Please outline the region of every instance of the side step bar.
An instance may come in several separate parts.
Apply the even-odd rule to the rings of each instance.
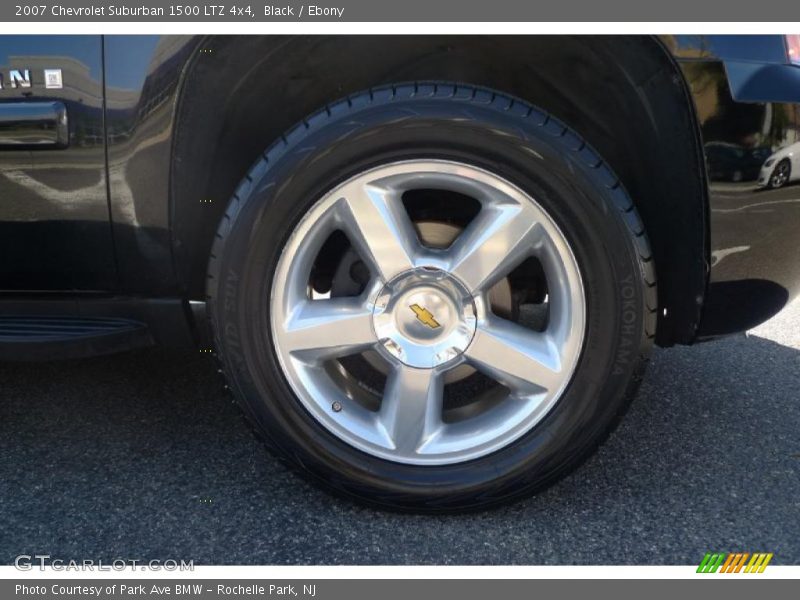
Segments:
[[[60,359],[81,358],[114,353],[153,345],[154,341],[147,326],[143,323],[129,319],[112,317],[60,316],[30,315],[0,315],[0,360],[39,360],[43,361]]]

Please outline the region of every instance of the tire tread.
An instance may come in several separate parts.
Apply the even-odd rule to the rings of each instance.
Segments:
[[[606,190],[611,205],[618,211],[634,247],[645,286],[644,335],[639,352],[639,359],[627,387],[622,407],[604,432],[581,452],[582,456],[576,463],[587,457],[609,437],[626,412],[641,383],[655,337],[658,308],[656,271],[649,240],[635,204],[612,169],[578,133],[554,117],[527,102],[511,96],[476,86],[448,83],[415,82],[374,87],[327,106],[306,118],[275,141],[253,165],[235,191],[219,224],[209,258],[206,295],[210,328],[213,333],[213,356],[223,377],[250,429],[286,465],[315,480],[320,479],[306,468],[298,457],[291,458],[291,449],[282,447],[259,427],[241,397],[234,378],[229,375],[222,350],[219,327],[213,322],[214,306],[217,302],[216,282],[220,280],[221,262],[229,236],[248,198],[255,190],[254,184],[265,174],[270,163],[276,161],[304,138],[342,113],[361,109],[366,105],[387,104],[421,95],[460,102],[465,110],[464,118],[470,118],[468,110],[471,105],[489,106],[499,111],[515,113],[519,118],[536,121],[536,125],[548,133],[565,152],[587,167],[589,175],[599,187]],[[498,505],[525,495],[528,491],[522,490],[506,498],[482,497],[471,506],[464,504],[460,510],[473,510]],[[342,496],[354,498],[333,472],[324,482],[327,488]],[[370,499],[368,503],[395,510],[406,511],[410,509],[388,497]],[[414,508],[415,512],[453,512],[451,507],[419,506]],[[539,482],[537,488],[549,485]]]

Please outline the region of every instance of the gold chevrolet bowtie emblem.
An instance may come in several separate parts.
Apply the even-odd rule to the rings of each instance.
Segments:
[[[414,312],[418,320],[422,323],[433,329],[441,327],[440,326],[439,322],[435,319],[433,315],[428,309],[424,308],[419,305],[415,303],[415,304],[410,305],[410,309]]]

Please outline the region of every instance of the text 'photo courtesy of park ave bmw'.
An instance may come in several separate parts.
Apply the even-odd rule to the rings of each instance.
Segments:
[[[488,508],[532,495],[579,468],[619,423],[640,386],[652,346],[689,345],[747,331],[779,313],[800,290],[800,35],[524,36],[227,36],[21,35],[0,36],[0,361],[43,361],[83,358],[156,346],[191,347],[208,354],[257,436],[286,464],[330,492],[383,508],[427,512]]]

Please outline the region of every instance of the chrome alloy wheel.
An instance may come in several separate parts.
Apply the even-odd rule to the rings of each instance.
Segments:
[[[772,182],[771,180],[772,187],[777,188],[781,187],[787,183],[790,175],[790,165],[787,159],[783,159],[776,166],[772,176]]]
[[[562,232],[534,199],[497,175],[467,164],[437,160],[417,160],[391,163],[366,171],[337,186],[312,206],[289,237],[278,263],[271,290],[271,328],[276,353],[287,381],[307,411],[331,433],[364,452],[390,461],[418,465],[447,465],[481,457],[509,445],[539,422],[561,397],[578,363],[585,331],[585,296],[578,265]],[[480,202],[480,210],[448,248],[431,248],[422,243],[403,203],[403,194],[418,189],[460,193]],[[538,259],[547,282],[547,320],[539,331],[496,315],[489,300],[490,290],[530,256]],[[330,235],[342,231],[369,271],[359,295],[338,297],[316,295],[309,284],[316,261]],[[448,418],[445,409],[445,374],[466,365],[491,380],[502,393],[484,407],[461,412],[460,418]],[[342,375],[345,357],[376,352],[389,367],[375,404],[358,400],[367,384]]]

